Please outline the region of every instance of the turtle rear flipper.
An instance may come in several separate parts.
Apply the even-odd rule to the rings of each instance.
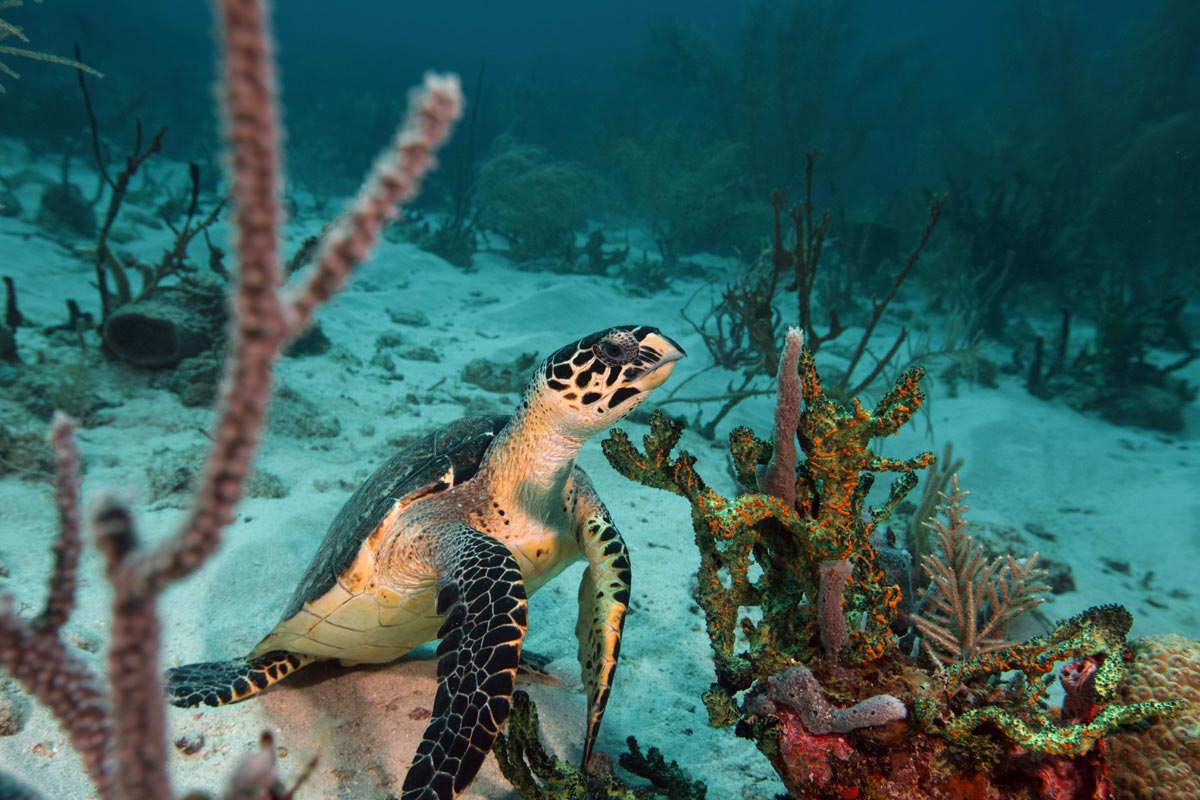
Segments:
[[[432,546],[429,560],[437,567],[439,592],[435,611],[445,617],[438,634],[438,685],[431,718],[403,784],[401,800],[452,800],[473,780],[509,714],[516,673],[527,624],[527,600],[520,569],[514,556],[503,543],[463,524],[442,526],[427,540]]]
[[[200,705],[219,706],[241,701],[255,694],[318,659],[317,658],[282,650],[275,650],[256,657],[219,662],[203,662],[168,669],[166,673],[166,692],[172,705],[183,707],[192,707]]]
[[[558,680],[548,672],[548,666],[554,661],[551,657],[522,648],[520,659],[517,670],[518,676],[552,684],[561,684]]]

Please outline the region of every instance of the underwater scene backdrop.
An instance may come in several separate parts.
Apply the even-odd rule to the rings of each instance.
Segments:
[[[1200,350],[1200,6],[1192,2],[873,2],[329,3],[0,1],[0,596],[0,797],[300,797],[381,798],[1200,798],[1200,454]],[[406,657],[352,667],[404,615]],[[515,415],[518,422],[462,427],[459,418]]]

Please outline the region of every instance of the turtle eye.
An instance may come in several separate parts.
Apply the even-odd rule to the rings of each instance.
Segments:
[[[611,331],[593,346],[593,352],[604,364],[611,366],[618,366],[626,364],[638,354],[639,346],[636,337],[628,331]]]
[[[620,361],[624,356],[624,352],[620,346],[611,341],[607,341],[600,344],[601,354],[611,361]]]

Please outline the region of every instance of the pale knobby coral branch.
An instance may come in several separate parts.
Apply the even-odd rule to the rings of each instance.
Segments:
[[[436,165],[434,154],[447,139],[452,126],[462,115],[463,103],[459,78],[453,75],[430,75],[426,76],[424,86],[410,94],[408,118],[388,149],[376,162],[366,184],[353,205],[342,216],[322,244],[315,266],[306,279],[291,292],[287,300],[290,335],[299,334],[307,326],[314,308],[325,301],[345,283],[355,264],[367,258],[384,225],[399,214],[399,208],[417,193],[423,176]]]
[[[970,509],[963,502],[969,493],[959,489],[958,476],[953,475],[950,494],[939,493],[943,501],[939,508],[946,520],[932,518],[924,524],[938,536],[941,553],[923,556],[921,565],[931,580],[931,589],[920,591],[922,601],[931,607],[926,613],[914,617],[914,621],[932,658],[939,664],[963,661],[1007,646],[1006,627],[1013,620],[1045,601],[1039,596],[1050,588],[1043,584],[1047,573],[1036,566],[1037,553],[1022,561],[1007,555],[986,560],[983,545],[978,545],[967,531],[966,512]]]
[[[107,760],[112,743],[112,730],[107,693],[93,670],[63,642],[58,632],[75,604],[76,573],[81,545],[79,517],[79,457],[73,436],[75,422],[64,414],[56,413],[52,423],[51,436],[56,465],[56,497],[60,521],[59,533],[54,546],[56,557],[44,610],[31,622],[18,616],[11,594],[0,595],[0,668],[21,683],[29,693],[56,716],[65,728],[73,748],[79,752],[89,776],[104,798],[112,797],[115,785]]]
[[[50,596],[44,612],[33,625],[17,616],[11,596],[0,596],[0,664],[57,716],[103,800],[161,800],[172,796],[168,777],[165,714],[160,674],[157,595],[166,585],[193,572],[216,550],[243,492],[271,392],[273,368],[284,342],[302,329],[314,309],[340,287],[356,262],[364,258],[386,219],[397,214],[397,204],[412,197],[463,107],[457,78],[427,76],[424,91],[414,93],[405,126],[328,243],[314,275],[292,294],[284,296],[278,246],[280,163],[273,57],[263,0],[218,0],[219,34],[224,46],[224,109],[229,143],[240,271],[233,295],[234,327],[212,449],[189,516],[177,533],[151,548],[140,546],[131,510],[110,496],[99,500],[92,522],[113,589],[113,618],[108,661],[108,687],[64,645],[58,633],[73,607],[79,546],[78,461],[69,420],[59,415],[54,424],[60,530]],[[258,753],[239,769],[230,787],[231,797],[261,797],[273,783],[273,754]]]
[[[422,89],[412,92],[407,120],[355,199],[325,240],[317,265],[300,285],[285,294],[277,289],[282,282],[276,230],[280,218],[277,126],[273,94],[275,81],[264,23],[250,12],[258,0],[221,0],[228,31],[241,31],[241,36],[226,35],[227,124],[232,153],[238,251],[242,254],[232,358],[226,371],[221,412],[207,468],[188,519],[175,538],[159,547],[143,570],[152,587],[188,575],[216,548],[238,502],[271,391],[273,363],[286,339],[303,331],[314,309],[340,289],[356,264],[367,257],[385,223],[398,214],[398,206],[415,195],[424,176],[434,165],[433,152],[447,139],[451,125],[460,117],[463,105],[458,77],[427,75]]]

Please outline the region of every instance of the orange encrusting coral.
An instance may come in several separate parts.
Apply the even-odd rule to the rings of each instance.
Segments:
[[[889,582],[869,541],[873,531],[917,481],[912,473],[934,462],[929,452],[904,461],[884,458],[870,448],[875,439],[895,433],[922,403],[919,367],[905,372],[872,411],[855,401],[848,411],[825,396],[811,353],[794,343],[779,366],[780,396],[795,399],[777,414],[774,446],[740,427],[729,434],[736,474],[745,483],[760,484],[759,471],[775,451],[788,452],[797,440],[804,457],[798,464],[784,465],[771,458],[766,481],[780,494],[752,490],[730,500],[707,488],[694,471],[695,458],[685,452],[670,456],[682,433],[682,423],[656,414],[642,453],[635,449],[624,434],[616,431],[603,447],[619,472],[644,484],[676,493],[688,498],[701,559],[699,603],[705,609],[721,688],[728,696],[749,686],[752,681],[810,658],[815,653],[819,622],[810,601],[818,596],[821,563],[849,560],[854,568],[840,605],[864,623],[851,632],[844,656],[850,664],[880,659],[894,646],[890,628],[902,599],[899,587]],[[867,510],[865,498],[878,472],[902,472],[883,508]],[[764,616],[758,624],[738,617],[744,607],[761,607]],[[740,633],[748,645],[744,653],[735,651]],[[761,567],[762,575],[751,581],[751,565]]]
[[[717,680],[702,697],[714,726],[738,725],[738,733],[757,742],[795,799],[826,800],[861,797],[879,800],[1047,800],[1112,798],[1102,739],[1117,728],[1175,714],[1179,703],[1155,699],[1123,706],[1111,701],[1124,671],[1122,655],[1132,617],[1120,606],[1101,606],[1059,623],[1051,634],[1008,645],[986,623],[980,632],[988,644],[932,673],[898,650],[892,627],[903,597],[870,541],[878,526],[916,484],[915,471],[935,462],[930,452],[905,460],[886,459],[870,450],[873,440],[896,432],[922,404],[919,367],[906,372],[871,411],[855,400],[847,409],[825,396],[810,351],[787,347],[779,371],[779,400],[773,444],[740,427],[730,433],[730,451],[741,492],[731,500],[704,486],[687,451],[672,457],[684,423],[655,413],[643,454],[618,430],[602,446],[612,466],[628,478],[684,496],[690,501],[696,543],[701,555],[696,601],[704,611]],[[1059,714],[1048,706],[1046,674],[1068,659],[1063,679],[1072,710]],[[900,472],[881,508],[867,509],[865,499],[878,472]],[[792,467],[774,456],[791,451],[794,436],[804,457]],[[847,728],[828,727],[826,717],[850,715],[856,722]],[[884,719],[850,713],[861,708],[888,710]],[[743,614],[746,607],[762,611],[757,623]],[[1030,573],[1034,563],[1010,561]]]

